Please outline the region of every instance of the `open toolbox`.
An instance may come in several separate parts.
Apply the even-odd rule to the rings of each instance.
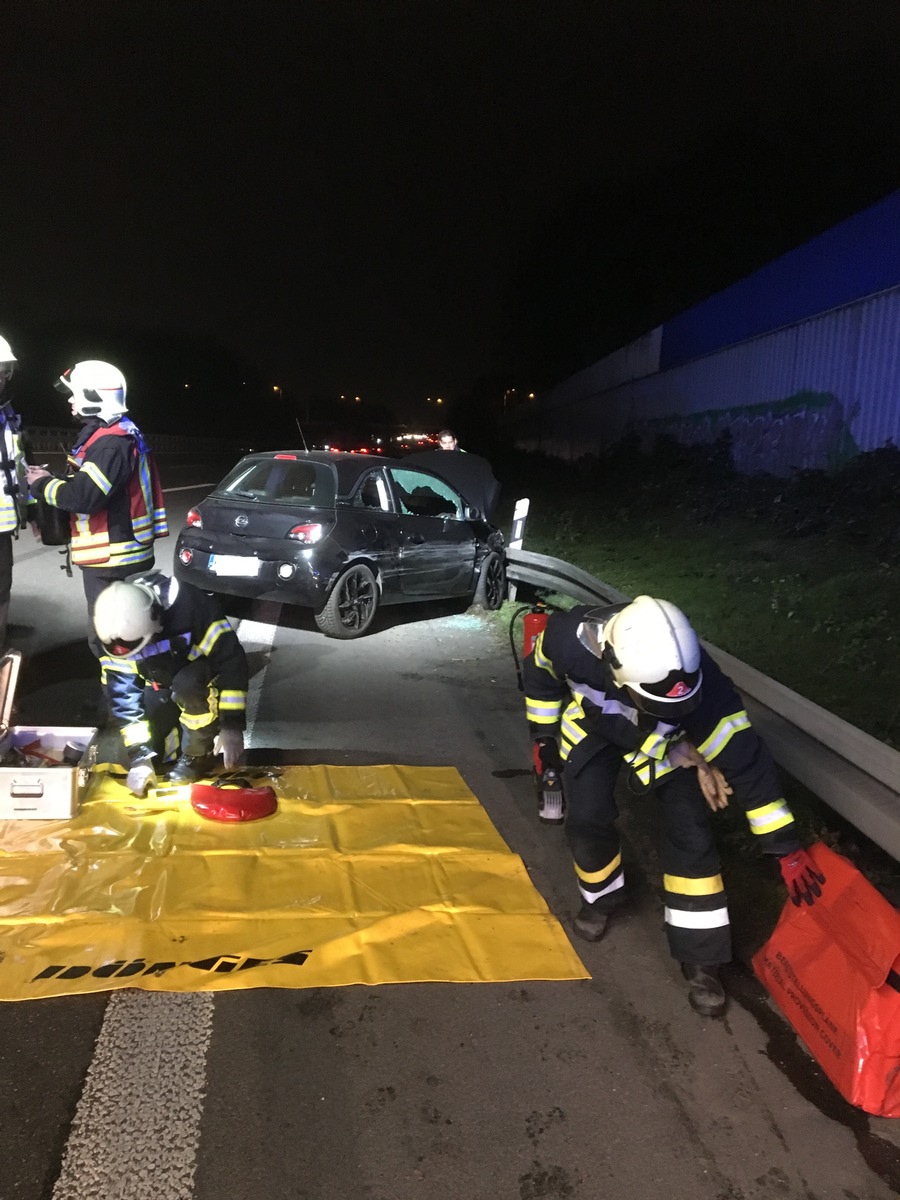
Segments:
[[[21,652],[13,650],[0,657],[0,820],[38,819],[57,820],[73,816],[90,781],[91,771],[97,757],[98,730],[94,727],[58,726],[15,726],[11,724],[15,691],[21,667]]]

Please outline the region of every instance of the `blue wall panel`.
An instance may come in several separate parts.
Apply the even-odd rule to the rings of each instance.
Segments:
[[[895,192],[875,205],[850,218],[664,324],[660,366],[664,370],[756,336],[775,330],[896,286],[900,284],[900,192]]]

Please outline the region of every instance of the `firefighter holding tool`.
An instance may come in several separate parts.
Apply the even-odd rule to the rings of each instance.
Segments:
[[[763,852],[777,857],[792,902],[814,904],[825,881],[800,844],[794,819],[781,794],[773,761],[753,728],[733,685],[702,647],[686,616],[671,602],[642,595],[630,603],[552,613],[523,665],[527,717],[539,763],[558,762],[566,800],[566,838],[573,857],[582,906],[572,922],[576,934],[589,941],[600,941],[611,915],[624,902],[624,876],[614,791],[618,775],[624,768],[633,791],[654,790],[660,802],[659,854],[664,875],[665,925],[671,955],[681,964],[691,1006],[703,1016],[722,1016],[728,1004],[718,969],[732,958],[728,907],[709,816],[733,801],[742,808]]]
[[[157,777],[157,766],[179,755],[167,774],[170,784],[191,784],[210,772],[214,754],[221,753],[226,771],[235,768],[243,757],[248,665],[243,646],[215,600],[204,592],[155,571],[112,582],[97,598],[94,613],[94,629],[103,649],[101,672],[112,724],[119,729],[129,761],[127,787],[141,796]]]
[[[28,466],[26,476],[40,513],[43,506],[69,513],[71,533],[71,559],[81,570],[90,621],[98,594],[111,582],[154,567],[154,540],[168,535],[163,495],[155,461],[144,435],[127,414],[126,379],[117,366],[98,360],[85,360],[66,370],[54,386],[67,397],[74,417],[83,427],[69,454],[66,477],[54,477],[44,467]],[[89,640],[93,652],[100,658],[102,649],[90,631]]]

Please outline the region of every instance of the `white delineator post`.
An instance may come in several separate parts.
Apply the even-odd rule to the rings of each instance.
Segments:
[[[525,525],[530,503],[529,498],[520,498],[515,504],[511,534],[508,544],[509,549],[521,549],[523,545]],[[512,582],[508,587],[508,600],[516,600],[516,586]]]

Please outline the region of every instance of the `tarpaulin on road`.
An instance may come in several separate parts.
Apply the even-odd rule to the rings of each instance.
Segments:
[[[474,982],[590,978],[560,926],[456,769],[387,766],[303,766],[249,771],[251,783],[273,785],[279,810],[263,820],[232,824],[208,821],[191,809],[186,788],[180,796],[157,791],[138,801],[125,789],[121,775],[98,771],[79,814],[66,821],[0,823],[0,1001],[129,987],[180,992],[261,987],[296,988],[423,981]]]

